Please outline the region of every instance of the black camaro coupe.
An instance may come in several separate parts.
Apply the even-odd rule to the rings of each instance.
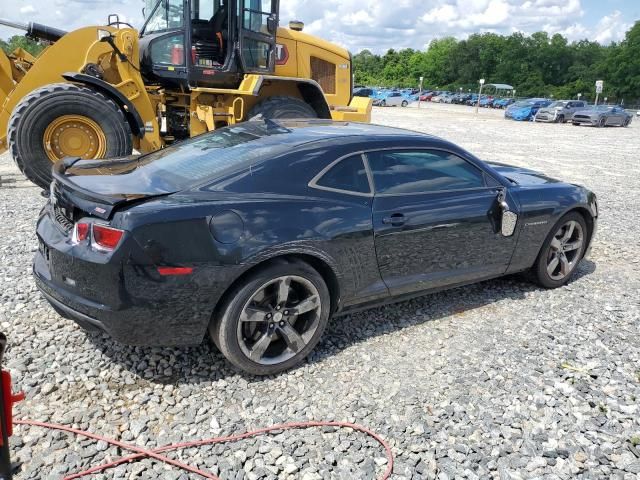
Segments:
[[[227,359],[238,368],[254,374],[270,374],[290,368],[305,358],[318,342],[330,317],[358,309],[526,270],[541,286],[549,288],[565,285],[590,246],[595,233],[598,212],[595,195],[584,187],[564,183],[527,169],[485,163],[454,144],[432,136],[380,126],[322,121],[252,121],[209,133],[144,156],[102,161],[67,158],[55,165],[50,197],[37,222],[38,249],[33,266],[38,286],[56,311],[87,329],[103,331],[119,342],[138,345],[180,345],[201,343],[207,332]]]

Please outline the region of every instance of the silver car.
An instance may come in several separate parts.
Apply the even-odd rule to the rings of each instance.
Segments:
[[[409,102],[400,92],[391,92],[385,97],[381,99],[378,104],[380,106],[400,106],[404,107],[408,106]]]
[[[575,112],[572,119],[572,123],[576,126],[585,124],[599,127],[612,126],[622,126],[626,127],[631,123],[633,116],[620,106],[604,105],[599,105]]]
[[[579,110],[585,109],[587,106],[586,102],[582,101],[566,100],[559,100],[561,101],[556,101],[546,107],[541,108],[534,117],[534,121],[541,122],[548,122],[563,123],[572,120],[574,113]]]

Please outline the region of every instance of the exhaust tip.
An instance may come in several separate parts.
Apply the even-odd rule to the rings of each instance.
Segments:
[[[291,30],[298,31],[303,31],[304,27],[304,22],[296,20],[294,20],[289,22],[289,27]]]

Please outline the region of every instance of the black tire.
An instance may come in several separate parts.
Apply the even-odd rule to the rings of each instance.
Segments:
[[[133,149],[131,129],[122,111],[114,101],[102,94],[89,88],[69,83],[49,85],[35,90],[21,100],[12,113],[8,128],[8,140],[12,156],[18,167],[28,179],[46,190],[51,180],[51,169],[53,162],[48,156],[44,143],[44,134],[48,126],[59,117],[70,115],[84,116],[90,119],[100,127],[106,138],[106,147],[104,158],[118,157],[130,155]]]
[[[241,370],[254,375],[272,375],[291,368],[302,361],[313,349],[317,344],[323,333],[330,317],[331,303],[330,295],[325,282],[321,275],[307,263],[297,260],[288,260],[282,259],[269,264],[264,268],[258,270],[225,296],[225,300],[209,327],[210,337],[218,348],[231,364]],[[312,284],[317,290],[319,298],[320,310],[318,323],[315,331],[309,341],[297,354],[285,361],[267,365],[254,361],[247,356],[241,347],[238,332],[241,314],[247,304],[265,283],[283,276],[295,276],[304,278]]]
[[[380,106],[385,107],[386,107],[386,102],[387,101],[383,100],[380,102]]]
[[[316,111],[309,105],[302,100],[294,97],[284,96],[272,96],[255,105],[248,114],[248,118],[251,119],[260,116],[265,119],[287,119],[310,118],[318,118]]]
[[[572,122],[573,126],[580,126],[580,123],[576,122]]]
[[[565,119],[564,115],[559,115],[556,120],[557,123],[565,123]]]
[[[600,128],[604,128],[606,125],[606,121],[605,117],[602,117],[598,122],[597,126]]]
[[[626,118],[623,124],[624,127],[628,127],[629,126],[631,122],[631,118],[629,117],[627,118]]]
[[[579,263],[582,259],[586,250],[589,232],[584,217],[580,214],[576,212],[570,212],[562,217],[553,227],[545,240],[534,265],[531,271],[534,281],[542,287],[551,289],[560,287],[566,284],[575,272]],[[551,243],[555,236],[562,227],[572,221],[579,223],[583,234],[583,239],[581,247],[576,253],[575,259],[572,263],[572,267],[569,273],[563,279],[552,279],[548,271],[548,259],[552,249]]]
[[[408,102],[405,100],[404,100],[401,105],[402,107],[406,107],[408,106]]]

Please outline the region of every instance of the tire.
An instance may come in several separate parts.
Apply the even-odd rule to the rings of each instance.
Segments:
[[[623,124],[624,127],[628,127],[629,126],[631,122],[631,118],[626,118]]]
[[[383,100],[380,102],[380,106],[382,107],[386,107],[386,105],[387,105],[385,100]]]
[[[316,111],[309,105],[302,100],[294,97],[286,96],[273,96],[267,98],[252,108],[248,115],[249,120],[260,115],[265,119],[287,119],[310,118],[318,118]]]
[[[579,263],[582,259],[586,250],[588,235],[588,230],[584,217],[580,214],[576,212],[570,212],[562,217],[553,227],[544,242],[537,259],[532,269],[533,279],[539,285],[545,288],[557,288],[566,284],[575,272]],[[551,268],[554,257],[558,257],[558,249],[554,245],[560,242],[562,252],[560,256],[564,255],[567,267],[566,274],[561,272],[563,261],[559,259],[555,267]],[[567,224],[574,223],[573,233],[574,237],[567,239],[566,244],[556,238],[557,236],[567,232],[565,229]],[[578,244],[576,239],[579,231],[581,236],[580,246],[574,250],[564,250],[563,247],[569,248],[571,244]],[[561,278],[557,277],[562,274]],[[550,269],[554,271],[550,273]]]
[[[401,105],[402,107],[406,107],[408,106],[408,102],[405,100],[404,100]]]
[[[556,120],[557,123],[565,123],[565,119],[564,115],[559,115]]]
[[[572,122],[572,125],[575,126],[580,126],[580,124],[576,122]]]
[[[232,365],[245,372],[255,375],[272,375],[288,369],[303,361],[317,344],[322,335],[330,317],[331,301],[329,291],[321,275],[309,265],[299,260],[283,260],[272,263],[251,275],[229,293],[209,328],[210,336],[218,348]],[[302,294],[295,293],[295,288],[308,289],[312,292],[308,298],[316,297],[313,302],[318,305],[314,309],[296,316],[282,316],[303,303]],[[249,305],[253,306],[252,312],[267,310],[272,318],[263,317],[259,322],[241,321],[245,310]],[[283,278],[289,278],[291,288],[287,287],[288,296],[283,308],[277,310],[277,297],[280,291],[280,285]],[[284,333],[290,328],[295,328],[299,339],[305,341],[290,347],[285,338],[291,338]],[[270,337],[266,341],[268,346],[260,353],[256,353],[258,344],[266,336]],[[255,299],[259,292],[263,292],[261,301],[266,305],[256,306]],[[304,325],[311,325],[305,335]],[[272,291],[273,295],[263,294]],[[256,358],[250,358],[255,352]]]
[[[604,128],[606,125],[606,121],[605,117],[602,117],[598,122],[597,126],[600,128]]]
[[[51,179],[51,168],[56,159],[50,157],[56,155],[51,148],[47,149],[44,142],[45,133],[50,125],[66,116],[81,117],[88,119],[101,131],[104,138],[102,153],[96,158],[110,158],[130,155],[133,150],[133,145],[131,129],[122,111],[116,103],[106,96],[90,88],[69,83],[49,85],[35,90],[21,100],[11,115],[8,128],[8,140],[12,156],[18,167],[27,178],[38,186],[47,189]]]

